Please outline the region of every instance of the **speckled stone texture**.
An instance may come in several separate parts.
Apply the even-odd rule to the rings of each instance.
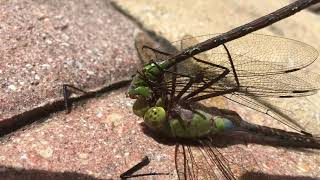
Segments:
[[[90,0],[82,1],[34,1],[15,0],[11,1],[1,1],[0,6],[0,100],[0,121],[53,101],[62,98],[61,90],[63,84],[70,84],[88,91],[93,89],[125,79],[130,79],[131,75],[135,73],[138,63],[133,44],[133,34],[137,29],[135,25],[111,7],[108,1],[101,0],[95,1]]]
[[[118,179],[120,174],[142,159],[147,154],[151,160],[151,164],[141,172],[167,172],[174,174],[174,162],[172,154],[174,151],[174,147],[160,144],[155,141],[144,134],[140,125],[142,120],[138,118],[132,113],[131,109],[133,101],[126,99],[125,94],[126,88],[115,91],[100,98],[90,100],[84,106],[76,108],[67,116],[63,113],[54,114],[44,122],[40,124],[34,124],[22,131],[15,133],[14,136],[2,140],[0,146],[0,160],[2,168],[1,175],[14,178],[14,171],[6,168],[11,167],[20,173],[25,169],[31,172],[30,177],[37,177],[40,173],[34,172],[33,174],[31,170],[47,171],[48,176],[53,176],[57,173],[67,172],[68,173],[79,173],[102,179],[114,178]],[[71,176],[64,176],[60,175],[66,179]],[[76,175],[78,176],[83,178],[86,176]]]
[[[124,16],[110,6],[109,2],[100,0],[71,1],[33,1],[13,0],[11,1],[0,1],[0,49],[1,56],[0,71],[0,119],[5,119],[51,101],[61,98],[60,88],[63,83],[73,84],[85,89],[98,88],[130,77],[140,64],[133,45],[136,26]],[[119,175],[147,155],[152,162],[138,173],[168,173],[168,175],[146,177],[142,179],[177,179],[174,161],[174,145],[156,141],[144,133],[142,125],[143,120],[132,113],[133,100],[127,98],[125,94],[127,88],[125,87],[89,100],[85,103],[76,103],[71,113],[57,112],[17,131],[1,138],[0,145],[0,179],[119,179]],[[287,1],[272,0],[267,2],[230,0],[226,1],[162,1],[150,0],[146,1],[116,0],[115,3],[124,11],[136,19],[146,28],[171,41],[179,39],[186,34],[202,34],[223,32],[274,10],[286,4]],[[257,160],[257,167],[249,167],[249,170],[258,168],[263,173],[279,178],[304,177],[320,177],[320,156],[318,151],[288,149],[247,143],[228,146],[222,153],[232,152],[233,159],[228,159],[234,164],[244,164],[244,160]],[[319,49],[320,43],[318,16],[305,11],[260,31],[260,33],[265,33],[285,36],[303,41]],[[219,98],[205,101],[209,105],[223,106],[237,111],[244,119],[269,126],[283,128],[275,120]],[[310,98],[317,108],[320,102],[318,95]],[[317,71],[317,62],[312,70]],[[261,175],[255,179],[263,179]],[[296,106],[300,106],[299,101]]]

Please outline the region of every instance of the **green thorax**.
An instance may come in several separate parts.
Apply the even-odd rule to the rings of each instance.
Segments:
[[[163,61],[161,62],[157,62],[157,64],[153,63],[148,64],[143,67],[143,72],[145,76],[149,79],[154,81],[158,80],[159,76],[160,78],[163,72],[161,71],[164,70],[168,69],[169,64],[168,61]]]
[[[168,61],[164,61],[160,62],[156,63],[158,64],[152,63],[148,64],[144,66],[142,71],[141,74],[138,73],[134,76],[132,81],[127,92],[128,96],[134,99],[141,97],[148,99],[150,99],[153,93],[152,89],[149,85],[147,81],[151,82],[158,83],[163,81],[163,71],[161,70],[166,70],[169,66],[169,65]]]

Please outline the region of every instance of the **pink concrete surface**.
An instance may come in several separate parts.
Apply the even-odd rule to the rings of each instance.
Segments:
[[[63,84],[70,84],[88,90],[129,78],[135,73],[139,61],[136,55],[133,44],[134,32],[138,29],[135,25],[121,14],[112,8],[108,1],[99,0],[95,1],[36,1],[15,0],[11,1],[1,1],[0,6],[0,100],[0,122],[27,111],[62,98],[61,89]]]

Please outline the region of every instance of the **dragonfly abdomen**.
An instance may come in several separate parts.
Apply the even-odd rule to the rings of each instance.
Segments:
[[[218,116],[210,114],[200,110],[196,110],[192,112],[192,111],[184,109],[184,111],[180,111],[180,115],[181,119],[175,119],[169,120],[170,128],[173,136],[181,138],[196,138],[208,136],[211,136],[217,133],[226,131],[235,128],[235,124],[230,120],[221,116]]]
[[[304,135],[294,132],[290,132],[283,130],[254,124],[243,121],[242,120],[240,127],[246,131],[259,135],[265,142],[271,141],[276,144],[294,147],[313,148],[320,148],[320,138],[306,135]]]

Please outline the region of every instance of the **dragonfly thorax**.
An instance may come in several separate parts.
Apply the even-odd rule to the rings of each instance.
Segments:
[[[155,81],[159,81],[160,78],[161,80],[162,73],[160,67],[154,63],[153,63],[146,65],[143,69],[143,73],[148,80]]]
[[[164,70],[167,66],[167,62],[162,62],[158,63],[151,63],[144,66],[142,72],[139,72],[134,76],[129,88],[127,92],[127,94],[130,98],[135,99],[142,98],[140,97],[147,99],[151,99],[153,95],[158,93],[153,92],[157,90],[161,91],[160,83],[163,81],[164,73],[163,68]]]

